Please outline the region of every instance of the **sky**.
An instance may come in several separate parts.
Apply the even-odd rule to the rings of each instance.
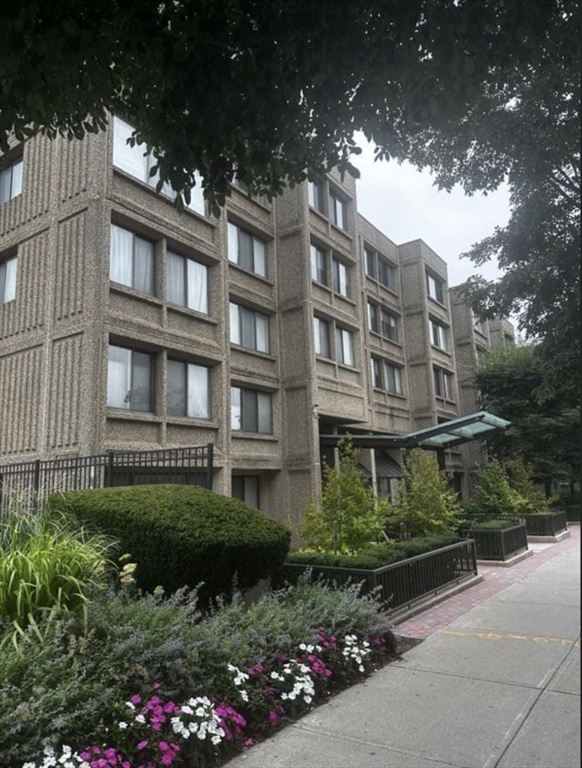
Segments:
[[[399,164],[395,161],[374,161],[373,146],[363,138],[359,142],[363,151],[361,155],[353,156],[350,162],[360,170],[361,177],[357,182],[357,207],[359,212],[396,244],[420,238],[447,262],[449,287],[458,285],[474,274],[480,274],[491,280],[502,275],[495,262],[476,268],[469,259],[458,257],[475,243],[492,234],[496,225],[505,226],[509,216],[509,192],[505,186],[486,196],[480,194],[468,197],[458,185],[450,193],[438,190],[429,171],[420,172],[408,163]]]

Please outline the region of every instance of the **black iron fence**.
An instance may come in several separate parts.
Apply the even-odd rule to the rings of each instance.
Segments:
[[[528,535],[533,536],[555,536],[560,533],[567,530],[567,516],[565,511],[554,511],[547,514],[529,514],[525,516],[525,523]]]
[[[113,451],[87,456],[23,462],[7,465],[0,465],[0,513],[6,509],[11,499],[34,503],[51,493],[113,486],[163,483],[199,485],[212,489],[213,444],[202,446],[142,451]]]
[[[292,581],[298,578],[307,568],[311,568],[313,577],[319,577],[342,584],[349,580],[353,583],[363,582],[363,592],[367,593],[379,586],[381,598],[386,601],[392,613],[398,613],[411,607],[423,599],[440,593],[451,586],[464,582],[477,574],[477,561],[474,541],[470,539],[458,543],[373,570],[325,566],[310,566],[288,563],[284,564],[284,577]]]
[[[475,542],[477,556],[478,560],[504,561],[523,552],[528,550],[527,535],[525,524],[518,524],[508,521],[507,528],[499,529],[479,529],[478,522],[471,528],[460,528],[459,534],[472,538]]]

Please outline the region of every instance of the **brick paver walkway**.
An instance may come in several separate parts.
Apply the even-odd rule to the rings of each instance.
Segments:
[[[570,537],[558,543],[544,544],[530,544],[529,548],[535,551],[533,555],[510,567],[488,566],[478,566],[478,573],[484,576],[483,581],[457,594],[405,621],[396,625],[394,633],[401,636],[423,640],[484,601],[536,571],[550,560],[573,546],[578,546],[580,539],[580,525],[569,525]]]

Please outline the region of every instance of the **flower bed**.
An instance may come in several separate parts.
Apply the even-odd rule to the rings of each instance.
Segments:
[[[567,519],[566,512],[562,510],[546,513],[535,513],[524,515],[525,524],[528,536],[555,536],[562,532],[567,530]]]
[[[469,526],[461,529],[461,534],[471,538],[475,541],[476,552],[478,560],[500,561],[504,562],[521,553],[528,550],[527,535],[525,524],[509,520],[492,520],[488,522],[476,522]]]

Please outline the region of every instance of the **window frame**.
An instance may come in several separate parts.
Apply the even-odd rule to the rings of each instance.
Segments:
[[[156,249],[154,241],[140,235],[134,231],[118,224],[112,221],[110,231],[110,265],[109,274],[110,282],[129,288],[149,296],[156,296]],[[114,252],[113,243],[115,228],[132,236],[131,273],[130,283],[115,279],[113,275],[114,269]],[[151,290],[143,290],[139,287],[136,287],[136,267],[138,263],[137,245],[137,241],[147,244],[151,249],[151,264],[148,268],[148,282],[151,282]],[[123,265],[117,264],[116,268],[121,269]],[[116,257],[121,259],[121,253]]]
[[[271,345],[270,332],[270,317],[263,313],[231,300],[230,299],[229,304],[230,342],[245,349],[266,354],[270,354]],[[259,346],[259,333],[257,321],[260,319],[261,323],[264,319],[266,345],[264,349]],[[245,336],[249,335],[245,332],[245,318],[249,318],[252,329],[253,343],[249,344],[245,343]]]
[[[345,298],[350,298],[350,266],[345,262],[335,255],[332,255],[332,288],[335,293]],[[344,274],[344,279],[342,282],[342,269]]]
[[[0,205],[11,201],[22,194],[23,177],[24,165],[22,152],[7,161],[5,165],[0,165]],[[7,196],[3,196],[3,189],[7,189]],[[16,177],[17,190],[14,189]],[[18,171],[15,176],[15,169],[18,168]],[[5,181],[9,175],[9,182]]]
[[[430,317],[429,318],[429,326],[431,346],[435,347],[441,351],[445,352],[449,352],[448,343],[448,328],[442,324]]]
[[[325,184],[322,182],[308,181],[308,203],[311,208],[321,214],[325,214]]]
[[[433,366],[433,377],[435,389],[435,397],[450,402],[455,402],[453,395],[453,373],[438,366]]]
[[[364,245],[365,274],[369,278],[384,288],[397,295],[397,274],[398,266],[390,259],[376,249],[368,245]]]
[[[176,252],[167,248],[166,255],[166,299],[169,304],[182,307],[208,316],[210,312],[209,309],[209,267],[200,261],[191,257]],[[179,259],[183,262],[182,267],[182,283],[181,287],[183,294],[183,301],[176,301],[170,297],[170,264],[172,259]],[[190,264],[196,265],[196,267],[204,269],[204,283],[201,301],[197,302],[193,300],[196,292],[194,289],[196,286],[192,284]]]
[[[445,295],[445,281],[434,273],[426,269],[426,284],[427,296],[441,305],[445,305],[444,297]]]
[[[231,398],[230,402],[231,414],[231,432],[244,432],[254,434],[269,435],[273,435],[273,405],[271,393],[260,390],[250,388],[231,385]],[[261,402],[268,405],[268,429],[261,429]],[[234,412],[234,401],[236,392],[240,393],[238,407],[239,414],[237,418]],[[239,426],[234,426],[234,419],[239,418]],[[251,404],[254,402],[254,410]],[[249,407],[252,409],[249,414]],[[263,419],[265,414],[263,411]]]
[[[229,262],[236,265],[240,268],[265,279],[268,277],[268,273],[267,242],[235,222],[227,221],[227,253]],[[244,258],[241,260],[241,233],[249,239],[252,246],[250,256],[251,256],[252,266],[248,266],[244,264]],[[262,254],[258,260],[257,255],[261,250],[256,248],[259,244],[262,249]],[[234,258],[235,240],[236,238],[236,258]],[[256,267],[262,265],[262,271]]]
[[[371,356],[371,362],[372,384],[374,389],[378,389],[389,394],[403,396],[404,392],[403,387],[402,367],[394,364],[382,358]]]
[[[4,257],[0,257],[0,306],[2,306],[16,300],[16,295],[18,275],[18,254],[12,253]]]
[[[231,477],[231,497],[241,500],[260,510],[261,492],[260,494],[261,484],[259,475],[245,475],[233,474]],[[247,482],[251,484],[257,484],[250,493],[247,493]],[[238,487],[235,493],[235,485],[239,485],[242,482],[242,487],[239,491]],[[256,505],[254,502],[256,498]]]
[[[185,418],[197,420],[208,421],[212,419],[212,413],[211,402],[212,398],[211,377],[212,375],[210,366],[172,358],[168,358],[167,362],[166,385],[166,411],[168,416],[172,418]],[[183,367],[184,379],[184,401],[180,404],[182,412],[178,413],[171,412],[170,399],[170,391],[171,367],[179,365]],[[195,382],[193,369],[199,369],[205,372],[205,391],[202,392],[201,400],[205,400],[205,403],[202,414],[190,412],[190,404],[196,399],[193,395],[193,390]]]
[[[108,368],[107,391],[107,407],[121,412],[125,411],[154,414],[155,410],[155,358],[154,354],[130,347],[123,346],[109,342],[108,347]],[[137,365],[133,358],[137,355],[149,359],[149,365],[147,399],[147,408],[132,407],[132,402],[135,398],[136,386],[135,381]],[[129,359],[129,366],[125,371],[125,376],[127,388],[123,402],[127,403],[127,406],[111,403],[112,362],[127,364]],[[112,361],[111,356],[112,349],[121,350],[129,354],[125,361]]]
[[[318,283],[316,284],[327,286],[327,255],[326,251],[317,245],[311,242],[310,247],[311,277],[312,281]]]
[[[343,231],[347,231],[347,202],[337,193],[334,190],[330,190],[329,195],[329,219],[332,224]]]
[[[337,363],[351,367],[355,367],[355,345],[354,332],[347,329],[339,325],[335,325],[335,358]]]
[[[313,326],[314,330],[314,343],[315,355],[327,360],[332,360],[331,333],[331,322],[318,316],[314,315],[314,322]]]

